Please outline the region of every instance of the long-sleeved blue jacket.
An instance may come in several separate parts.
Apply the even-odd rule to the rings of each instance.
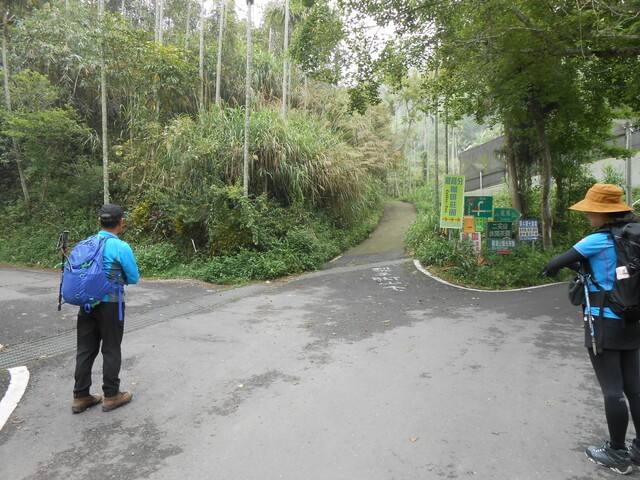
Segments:
[[[102,230],[96,235],[100,238],[107,237],[103,252],[103,268],[109,280],[113,280],[117,278],[120,285],[132,285],[137,283],[140,277],[138,268],[133,251],[128,243],[118,238],[115,234]],[[119,302],[118,294],[111,294],[102,299],[103,302]]]

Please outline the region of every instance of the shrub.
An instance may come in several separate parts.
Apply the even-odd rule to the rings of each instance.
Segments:
[[[180,262],[180,257],[174,245],[166,242],[149,245],[136,246],[135,251],[136,260],[140,269],[148,275],[164,276],[168,272],[175,268]]]
[[[415,203],[420,213],[407,232],[406,241],[409,248],[413,250],[417,259],[451,281],[479,288],[499,289],[531,286],[558,280],[541,277],[541,271],[549,259],[570,247],[574,242],[563,244],[559,242],[558,246],[551,251],[543,251],[539,243],[521,243],[515,251],[507,256],[484,250],[477,256],[469,242],[459,240],[459,230],[451,230],[449,235],[439,227],[439,218],[433,211],[432,204],[424,199],[431,198],[427,187],[415,192]],[[571,272],[565,272],[561,278],[567,278]],[[506,199],[502,197],[499,200],[503,206]]]

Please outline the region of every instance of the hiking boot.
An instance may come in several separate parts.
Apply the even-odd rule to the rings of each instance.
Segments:
[[[126,404],[130,402],[132,398],[132,393],[128,391],[122,391],[113,396],[109,397],[105,397],[102,408],[102,412],[107,412],[117,408]]]
[[[72,410],[73,414],[83,412],[89,408],[98,404],[102,401],[103,396],[99,394],[87,395],[89,396],[76,397],[73,399]]]
[[[640,466],[640,444],[639,446],[636,439],[634,439],[629,450],[630,458],[631,462],[639,466]]]
[[[585,453],[588,458],[595,463],[609,468],[615,472],[624,475],[632,473],[632,466],[629,451],[625,449],[620,450],[611,448],[609,441],[606,441],[601,447],[593,446],[587,447]]]

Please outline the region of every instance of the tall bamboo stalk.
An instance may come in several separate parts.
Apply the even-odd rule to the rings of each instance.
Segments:
[[[105,205],[110,203],[109,182],[109,165],[108,148],[107,97],[106,66],[104,51],[104,42],[101,38],[100,74],[101,94],[101,112],[102,142],[103,164],[103,196]],[[99,0],[98,6],[99,10],[99,21],[102,29],[104,18],[104,0]]]
[[[251,105],[251,86],[252,64],[252,42],[251,35],[252,25],[251,16],[253,0],[247,0],[247,60],[246,75],[245,98],[245,123],[244,140],[243,163],[243,192],[245,197],[248,197],[249,189],[249,139],[250,127]]]
[[[449,105],[445,104],[445,114],[444,137],[445,159],[445,174],[449,174],[449,119],[448,106]]]
[[[7,57],[8,43],[8,20],[9,12],[5,9],[3,17],[2,58],[4,86],[5,100],[5,104],[8,111],[12,110],[11,98],[9,82],[9,69]],[[30,198],[26,182],[26,179],[20,158],[18,144],[15,138],[12,137],[12,142],[22,190],[26,206],[29,206]]]
[[[284,62],[283,67],[282,97],[281,114],[282,118],[286,120],[287,112],[287,100],[288,90],[289,60],[288,55],[289,33],[289,0],[285,0],[284,34],[283,57]]]
[[[216,106],[220,107],[221,99],[221,83],[222,61],[222,55],[223,37],[224,27],[226,8],[226,0],[221,0],[218,39],[217,63],[216,70],[216,81],[215,102]]]
[[[205,3],[203,0],[201,4],[200,26],[199,49],[199,76],[200,80],[199,103],[199,108],[200,114],[204,112],[205,105],[204,94],[205,96],[204,79],[204,39],[205,17]]]
[[[187,7],[186,19],[185,26],[185,41],[184,46],[185,50],[188,50],[189,42],[190,30],[191,8],[191,2],[188,2]]]

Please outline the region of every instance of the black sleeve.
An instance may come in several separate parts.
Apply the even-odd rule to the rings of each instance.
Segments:
[[[555,276],[561,268],[575,268],[575,264],[586,260],[587,259],[578,252],[573,246],[572,248],[552,259],[545,267],[542,273],[545,276]]]

